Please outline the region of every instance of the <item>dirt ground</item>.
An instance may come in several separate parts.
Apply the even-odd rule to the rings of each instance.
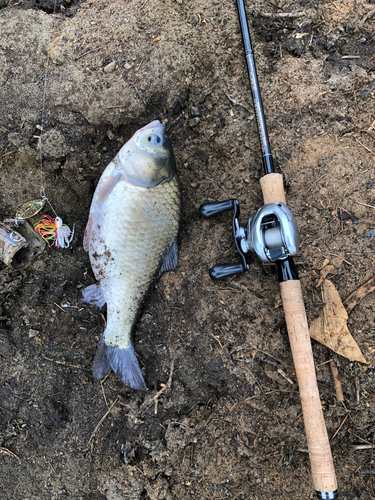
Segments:
[[[208,221],[199,219],[200,203],[235,197],[240,201],[243,223],[262,204],[259,184],[261,157],[235,2],[212,0],[59,0],[52,28],[53,0],[0,0],[0,220],[13,216],[20,205],[39,196],[41,184],[38,140],[47,53],[50,61],[46,94],[43,174],[47,196],[64,222],[76,228],[70,249],[49,248],[24,271],[14,271],[0,264],[0,500],[116,500],[311,499],[313,491],[301,406],[274,267],[254,260],[248,273],[216,284],[209,279],[208,270],[216,262],[236,261],[229,213]],[[330,277],[343,300],[374,275],[375,45],[375,1],[258,0],[247,5],[272,150],[287,187],[287,203],[298,220],[302,242],[297,261],[309,322],[318,316],[322,304],[317,282],[323,261],[342,253],[345,260]],[[150,392],[128,390],[112,372],[101,384],[92,378],[91,363],[105,323],[105,312],[81,302],[81,289],[95,281],[82,242],[93,190],[103,170],[134,131],[155,118],[166,121],[173,145],[183,192],[183,214],[179,239],[180,258],[177,270],[163,275],[142,311],[135,333],[135,345]],[[348,326],[369,364],[353,363],[313,341],[318,382],[339,485],[340,499],[375,499],[373,449],[356,449],[356,445],[374,444],[375,398],[375,294],[369,294],[349,315]],[[344,404],[337,402],[328,360],[336,361],[345,397]],[[263,17],[260,13],[304,12],[300,17]],[[171,383],[155,402],[153,398],[168,382],[173,365]]]

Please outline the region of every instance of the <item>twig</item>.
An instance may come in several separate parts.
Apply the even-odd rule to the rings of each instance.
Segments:
[[[263,198],[259,195],[253,190],[251,190],[253,194],[254,194],[259,198],[263,205],[264,201]]]
[[[20,460],[20,458],[12,452],[6,448],[2,447],[0,447],[0,453],[3,454],[16,458],[19,460]]]
[[[277,372],[284,378],[292,385],[294,384],[292,380],[286,375],[284,371],[279,368],[278,367]]]
[[[8,152],[2,155],[2,157],[4,157],[8,155],[12,154],[16,152],[16,150],[13,150],[15,151]]]
[[[375,210],[375,206],[374,206],[367,204],[359,202],[354,202],[363,206],[365,206],[370,208],[374,208]]]
[[[358,406],[360,403],[360,387],[358,377],[355,377],[355,381],[356,395],[356,400]]]
[[[331,441],[334,439],[344,424],[347,419],[349,415],[348,413],[343,420],[339,427],[336,431],[331,439]]]
[[[320,180],[328,173],[326,172],[315,181],[306,192],[306,195],[319,181]]]
[[[337,401],[341,403],[342,402],[344,401],[344,397],[343,393],[340,379],[337,367],[333,359],[331,359],[329,363],[330,363],[330,365],[332,376],[334,380],[334,384],[336,393]]]
[[[119,108],[127,106],[127,104],[122,104],[124,105],[119,104],[118,105],[114,105],[105,107],[104,109],[108,109]]]
[[[206,179],[213,182],[219,186],[223,191],[227,193],[227,192],[224,187],[219,184],[219,183],[212,179],[208,177],[206,177]]]
[[[234,281],[232,281],[228,283],[228,284],[237,288],[240,290],[255,294],[257,297],[262,299],[268,301],[268,299],[254,290],[251,289]]]
[[[218,337],[211,333],[212,337],[218,342],[222,350],[223,350],[223,347]]]
[[[375,9],[373,9],[364,16],[360,23],[360,26],[365,23],[367,19],[371,18],[375,13]]]
[[[370,473],[371,475],[372,468],[373,458],[374,448],[375,432],[374,430],[373,436],[372,445],[370,461]]]
[[[172,361],[171,365],[169,378],[167,384],[161,384],[162,388],[161,389],[153,398],[153,399],[155,403],[155,414],[157,414],[158,404],[158,399],[161,395],[162,394],[171,388],[172,376],[173,374],[174,364]]]
[[[145,57],[144,57],[139,64],[136,69],[136,71],[140,71],[139,70],[142,64],[145,59]]]
[[[283,13],[285,12],[277,13],[270,13],[262,11],[259,11],[259,15],[263,17],[274,18],[286,18],[301,17],[305,15],[305,13],[304,11],[293,13]]]
[[[76,61],[89,54],[97,50],[100,50],[100,48],[96,48],[92,49],[86,52],[75,58],[75,62]]]
[[[59,309],[65,313],[67,312],[60,306],[55,302],[54,301],[54,305],[56,305]]]
[[[104,400],[107,407],[108,409],[109,407],[105,393],[102,381],[100,381],[101,387],[103,394]]]
[[[225,94],[227,97],[233,104],[238,105],[245,108],[248,112],[253,113],[254,113],[254,111],[243,104],[235,99],[230,97],[226,92]]]
[[[82,370],[89,371],[88,369],[77,365],[72,365],[65,362],[58,361],[47,357],[43,356],[43,358],[51,362],[62,365],[68,367]]]
[[[107,412],[105,414],[100,420],[94,430],[88,442],[89,446],[91,442],[99,428],[104,421],[111,412],[112,408],[116,405],[119,400],[119,398],[116,398],[116,399],[109,408]]]
[[[375,276],[369,280],[359,288],[352,293],[343,303],[349,315],[349,313],[365,296],[374,291],[375,287]]]
[[[373,445],[371,444],[368,444],[364,445],[357,445],[353,448],[356,450],[360,450],[373,449]]]
[[[148,104],[146,100],[138,89],[135,85],[132,85],[137,95],[147,107]]]
[[[372,154],[374,154],[375,156],[375,152],[373,151],[362,143],[356,138],[354,138],[356,141],[357,142],[368,151]]]

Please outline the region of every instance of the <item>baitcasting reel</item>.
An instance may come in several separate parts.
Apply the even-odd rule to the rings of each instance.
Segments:
[[[219,202],[208,202],[201,205],[200,210],[201,217],[210,218],[228,210],[234,209],[232,225],[235,244],[242,261],[238,263],[218,264],[209,270],[211,278],[217,280],[236,274],[243,273],[249,269],[248,254],[253,251],[262,262],[269,262],[282,261],[298,252],[300,237],[296,220],[292,213],[284,203],[269,203],[260,208],[254,215],[250,216],[246,226],[241,226],[239,222],[240,211],[239,202],[235,198]]]

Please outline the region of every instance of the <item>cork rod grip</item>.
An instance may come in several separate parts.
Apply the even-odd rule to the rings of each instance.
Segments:
[[[264,203],[265,204],[276,202],[282,202],[286,204],[282,174],[272,173],[264,176],[260,179],[260,183],[262,188]]]
[[[320,492],[334,492],[337,488],[336,479],[331,451],[320,400],[316,377],[310,337],[301,288],[300,281],[294,280],[280,283],[286,322],[300,393],[312,472],[313,480],[315,489]]]
[[[283,304],[288,332],[300,393],[314,485],[317,492],[333,492],[337,489],[337,485],[332,456],[320,400],[312,351],[311,342],[300,282],[299,280],[291,280],[280,283]],[[273,173],[260,178],[263,193],[264,203],[281,202],[286,203],[282,175]]]

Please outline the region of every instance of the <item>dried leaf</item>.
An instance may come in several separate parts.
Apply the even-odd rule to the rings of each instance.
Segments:
[[[363,363],[367,363],[358,346],[349,331],[347,325],[348,314],[335,287],[329,280],[325,280],[322,287],[322,300],[324,304],[319,317],[313,321],[310,327],[310,336],[315,340],[321,343],[329,348],[333,351],[347,358],[352,361],[358,361]]]
[[[322,268],[320,272],[320,277],[316,287],[318,287],[323,283],[329,273],[334,273],[335,269],[335,267],[331,264],[329,264]]]
[[[340,268],[344,259],[344,255],[343,254],[339,254],[330,259],[325,259],[321,268],[320,269],[320,278],[316,286],[317,287],[319,287],[324,281],[328,274],[332,273],[333,274],[337,271],[335,270]]]
[[[375,290],[375,276],[372,278],[358,289],[354,292],[344,301],[344,305],[348,313],[362,300],[365,296]]]

